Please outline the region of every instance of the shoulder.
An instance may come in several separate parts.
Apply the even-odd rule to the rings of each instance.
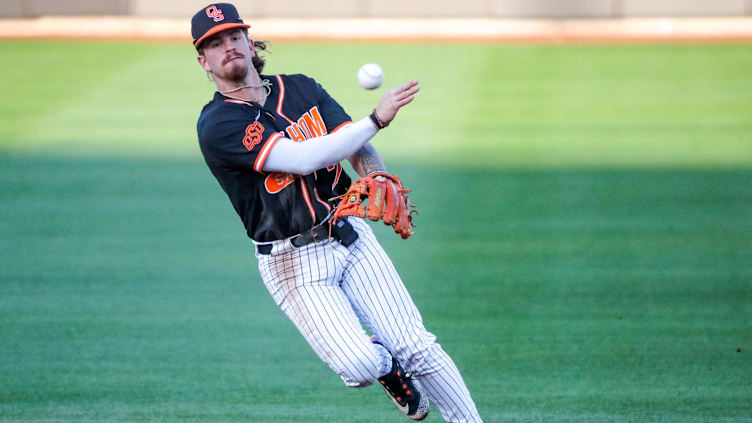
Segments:
[[[200,133],[202,128],[213,127],[221,125],[231,124],[235,122],[241,123],[247,121],[249,117],[255,120],[255,116],[259,114],[260,110],[254,107],[249,103],[231,99],[216,99],[204,106],[198,120],[198,127]]]
[[[302,74],[277,74],[275,75],[261,75],[261,79],[271,79],[269,80],[281,79],[285,82],[301,83],[302,82],[314,81],[314,79],[306,75]]]
[[[255,121],[260,111],[246,103],[237,101],[222,99],[215,99],[203,108],[197,123],[197,129],[200,143],[204,144],[218,138],[223,138],[236,132],[239,127],[246,125],[249,120]]]
[[[312,89],[316,87],[317,83],[313,78],[303,74],[281,74],[277,75],[263,75],[262,77],[284,85],[286,89]]]

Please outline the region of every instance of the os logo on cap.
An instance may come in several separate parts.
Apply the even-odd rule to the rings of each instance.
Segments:
[[[222,16],[222,11],[215,6],[217,5],[212,5],[206,8],[206,13],[209,18],[211,18],[216,22],[220,22],[225,19],[224,18],[223,14]]]
[[[251,26],[242,22],[235,7],[229,3],[215,3],[198,10],[191,20],[191,32],[194,46],[199,47],[202,41],[211,36],[219,32],[233,28],[243,28],[247,29]]]

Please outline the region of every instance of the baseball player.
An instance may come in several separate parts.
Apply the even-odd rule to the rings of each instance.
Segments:
[[[276,303],[297,328],[316,354],[351,387],[364,387],[378,381],[394,404],[412,420],[423,420],[429,413],[429,399],[448,422],[481,422],[476,407],[455,364],[426,329],[416,307],[391,262],[362,217],[365,209],[356,207],[341,212],[339,198],[346,194],[352,181],[339,162],[347,158],[360,177],[357,185],[375,190],[368,202],[372,208],[383,200],[393,210],[382,215],[404,237],[409,236],[410,219],[405,193],[398,178],[388,174],[380,156],[368,141],[394,119],[399,109],[412,101],[420,88],[415,80],[385,91],[371,115],[353,122],[340,105],[314,80],[304,75],[261,75],[264,62],[255,52],[267,44],[248,39],[247,27],[232,4],[216,3],[199,10],[192,18],[192,38],[198,53],[198,62],[214,81],[218,91],[203,109],[197,123],[199,144],[206,163],[229,198],[254,245],[260,275]],[[363,325],[374,335],[370,338]]]

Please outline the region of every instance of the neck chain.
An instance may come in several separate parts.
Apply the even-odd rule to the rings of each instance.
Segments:
[[[271,88],[272,84],[268,79],[263,79],[260,84],[254,85],[243,85],[239,87],[228,90],[218,90],[221,94],[227,97],[238,100],[243,101],[250,101],[244,98],[241,98],[230,95],[229,94],[248,88],[264,88],[264,93],[262,97],[256,103],[263,104],[268,96],[271,92]]]

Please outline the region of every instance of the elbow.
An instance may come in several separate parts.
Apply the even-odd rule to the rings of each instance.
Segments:
[[[311,166],[300,166],[302,167],[298,167],[291,173],[294,173],[300,175],[306,175],[311,173],[318,169]]]
[[[322,167],[315,163],[301,159],[299,159],[288,163],[287,167],[289,172],[300,175],[305,175],[309,174]]]

